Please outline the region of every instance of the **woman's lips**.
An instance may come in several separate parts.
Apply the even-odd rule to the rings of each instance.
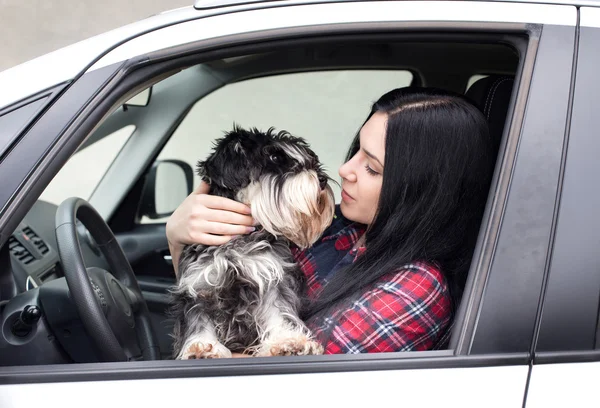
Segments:
[[[341,195],[343,200],[346,201],[354,201],[354,198],[348,194],[345,190],[342,190]]]

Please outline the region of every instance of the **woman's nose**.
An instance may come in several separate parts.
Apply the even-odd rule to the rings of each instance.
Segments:
[[[354,157],[348,161],[342,165],[339,169],[339,173],[340,177],[349,181],[352,182],[356,181],[356,174],[353,168]]]

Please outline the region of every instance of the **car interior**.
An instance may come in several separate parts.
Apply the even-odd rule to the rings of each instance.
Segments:
[[[175,208],[199,182],[194,165],[207,154],[212,142],[232,125],[231,120],[253,126],[268,126],[269,117],[279,116],[279,128],[297,122],[302,134],[321,156],[331,158],[328,168],[332,178],[338,180],[337,167],[372,103],[383,91],[406,85],[438,87],[466,94],[484,113],[501,155],[501,144],[523,52],[501,36],[483,36],[477,39],[457,34],[421,34],[408,36],[330,38],[301,44],[287,43],[265,50],[198,62],[151,79],[126,102],[114,107],[112,112],[87,138],[23,219],[18,227],[0,249],[0,304],[2,331],[0,365],[58,364],[108,361],[106,355],[91,340],[82,323],[88,317],[75,304],[79,301],[65,289],[65,260],[59,255],[57,226],[59,205],[71,196],[80,197],[89,202],[110,228],[124,254],[147,306],[142,330],[151,330],[161,352],[150,359],[172,359],[170,325],[166,313],[169,303],[168,290],[176,282],[165,235],[165,221]],[[98,229],[89,225],[99,220],[90,215],[85,223],[75,222],[82,259],[91,274],[101,274],[100,269],[110,271],[122,281],[114,269],[118,262],[106,258],[104,250],[108,244],[97,238]],[[136,348],[123,346],[130,361],[149,357]],[[93,287],[96,297],[87,301],[103,305],[102,290]],[[451,333],[450,329],[436,348],[446,349]],[[327,142],[327,132],[340,131],[339,139]],[[352,91],[361,104],[356,107],[345,95]],[[351,114],[353,121],[342,131],[338,124],[348,119]],[[129,333],[116,336],[122,344],[129,343]],[[331,119],[321,123],[318,115]],[[206,122],[215,119],[211,129]],[[74,239],[73,233],[63,240]]]

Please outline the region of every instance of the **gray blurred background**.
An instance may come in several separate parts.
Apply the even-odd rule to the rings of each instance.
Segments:
[[[81,1],[69,0],[52,0],[44,2],[29,2],[21,0],[0,0],[0,71],[1,71],[60,48],[121,26],[170,9],[193,5],[194,0],[86,0]]]

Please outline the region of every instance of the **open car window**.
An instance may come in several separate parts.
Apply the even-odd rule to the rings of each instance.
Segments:
[[[40,196],[41,200],[57,206],[69,196],[88,199],[98,208],[111,201],[121,203],[109,219],[131,265],[144,295],[150,303],[150,314],[158,333],[161,355],[168,360],[171,356],[173,326],[168,314],[174,281],[163,225],[175,208],[200,182],[195,166],[211,152],[215,141],[237,125],[246,128],[285,130],[306,140],[319,157],[329,177],[339,183],[338,169],[343,164],[350,145],[369,113],[372,104],[383,94],[393,89],[430,83],[442,87],[446,77],[442,70],[436,75],[424,76],[422,70],[431,60],[446,61],[455,53],[471,57],[473,62],[454,60],[455,70],[464,69],[462,75],[446,88],[458,92],[467,89],[467,95],[489,118],[494,117],[494,137],[501,138],[513,90],[512,85],[519,62],[518,54],[509,46],[497,44],[453,43],[446,39],[443,43],[393,42],[389,44],[347,44],[337,52],[335,46],[317,44],[306,48],[283,47],[276,51],[200,62],[154,82],[150,78],[128,95],[147,89],[150,96],[138,107],[121,108],[123,101],[112,107],[111,112],[87,139],[95,142],[73,155]],[[484,64],[491,55],[501,61],[494,74],[477,77],[477,64]],[[98,249],[87,236],[83,248],[96,254],[87,253],[89,264],[103,265]],[[450,326],[435,350],[447,349],[452,326]],[[152,171],[158,163],[171,163],[173,171]],[[340,184],[332,183],[335,203],[340,203]],[[376,60],[371,68],[360,59],[361,52]],[[149,186],[154,188],[152,205],[148,205],[146,192]],[[62,277],[58,268],[47,281]],[[319,55],[333,55],[332,61],[322,61]],[[48,244],[55,248],[60,244],[49,237]],[[406,55],[414,55],[412,63],[405,62]],[[470,87],[477,87],[478,93],[469,94]],[[75,357],[84,363],[85,357],[80,353]],[[36,287],[46,283],[38,279]]]
[[[182,160],[195,169],[196,163],[206,158],[212,148],[214,140],[223,136],[234,124],[247,128],[254,127],[265,131],[271,127],[278,131],[285,130],[306,140],[319,157],[330,177],[339,182],[338,168],[343,162],[351,141],[359,129],[373,102],[387,90],[410,85],[414,75],[408,70],[332,70],[332,71],[283,74],[246,80],[229,84],[212,92],[195,103],[159,154],[157,160]],[[157,191],[157,196],[170,196],[169,183],[163,183],[164,191]],[[336,202],[340,201],[340,185],[333,184]],[[165,218],[151,219],[143,217],[140,222],[165,222]],[[201,179],[194,175],[194,188]]]

